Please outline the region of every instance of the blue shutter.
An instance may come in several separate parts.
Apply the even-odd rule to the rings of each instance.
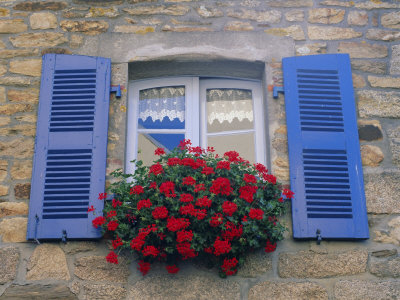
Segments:
[[[105,58],[71,55],[65,55],[45,54],[43,58],[42,74],[38,113],[37,130],[31,186],[27,239],[61,239],[64,233],[68,238],[97,238],[101,236],[100,231],[93,228],[91,222],[94,216],[86,211],[91,204],[96,208],[97,216],[102,212],[104,202],[98,200],[98,193],[104,191],[105,181],[106,155],[111,66],[110,60]]]
[[[291,187],[295,194],[295,198],[292,202],[292,213],[294,238],[316,238],[319,232],[321,239],[365,239],[369,237],[362,170],[352,80],[352,76],[349,57],[346,53],[283,58],[283,65],[286,114],[288,130],[288,139]]]

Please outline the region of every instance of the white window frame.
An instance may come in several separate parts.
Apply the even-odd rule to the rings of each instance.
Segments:
[[[135,170],[135,165],[130,162],[137,158],[138,144],[138,137],[139,133],[180,133],[185,135],[185,139],[190,139],[194,145],[199,145],[204,148],[207,148],[206,117],[206,89],[213,88],[235,88],[251,90],[253,100],[254,124],[254,129],[250,130],[240,130],[221,133],[213,133],[207,135],[226,135],[226,134],[255,132],[255,137],[256,161],[265,165],[267,154],[264,124],[264,108],[260,82],[256,81],[236,79],[211,79],[188,76],[189,77],[174,77],[138,80],[129,82],[127,113],[126,161],[125,164],[125,172],[128,174],[133,174]],[[138,129],[139,96],[140,90],[168,86],[185,86],[185,129]]]

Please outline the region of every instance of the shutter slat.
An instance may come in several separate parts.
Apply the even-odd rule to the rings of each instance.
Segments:
[[[283,59],[285,101],[288,130],[288,137],[291,187],[295,194],[295,198],[292,202],[293,232],[295,238],[317,238],[317,231],[323,239],[364,239],[369,238],[365,201],[355,108],[349,56],[345,54],[332,55],[330,54],[287,58]]]
[[[104,192],[109,97],[110,77],[111,64],[109,59],[83,56],[50,54],[43,57],[43,62],[36,143],[35,148],[27,239],[61,239],[64,230],[69,238],[97,238],[101,236],[100,231],[93,228],[91,222],[95,216],[87,211],[90,205],[95,206],[98,216],[102,210],[102,201],[97,200],[98,192]]]

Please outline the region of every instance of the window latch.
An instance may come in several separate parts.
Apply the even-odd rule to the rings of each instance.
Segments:
[[[116,97],[119,98],[121,97],[121,86],[119,85],[115,86],[111,86],[110,93],[116,93]]]
[[[321,245],[320,244],[322,240],[321,232],[320,229],[317,229],[316,234],[317,241],[317,245]]]
[[[67,231],[66,230],[62,230],[62,235],[61,240],[65,245],[67,242]]]
[[[273,89],[273,98],[276,99],[278,98],[278,93],[281,92],[279,93],[284,93],[284,88],[281,86],[274,86]]]

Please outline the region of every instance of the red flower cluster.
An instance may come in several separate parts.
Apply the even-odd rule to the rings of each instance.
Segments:
[[[168,230],[174,232],[187,228],[190,224],[189,220],[185,218],[176,218],[172,216],[167,219],[167,226]]]
[[[243,232],[243,225],[237,226],[233,223],[229,221],[225,224],[225,230],[221,232],[223,233],[221,235],[224,240],[231,241],[235,238],[242,236]]]
[[[113,251],[110,251],[108,255],[106,257],[107,262],[115,264],[118,264],[118,258],[117,254]]]
[[[112,210],[107,213],[107,218],[111,218],[117,216],[117,212],[114,210]]]
[[[252,203],[254,200],[254,195],[256,192],[258,188],[257,186],[244,186],[239,189],[239,194],[240,192],[239,198],[243,199],[244,200],[249,203]]]
[[[165,154],[165,152],[164,148],[157,148],[154,153],[156,154],[154,155],[161,155]]]
[[[107,196],[107,193],[99,193],[99,195],[98,199],[101,200],[105,200]]]
[[[218,178],[212,181],[212,185],[209,190],[210,190],[210,192],[215,194],[217,195],[219,194],[228,196],[232,193],[233,189],[230,184],[230,183],[229,179],[222,177],[218,177]]]
[[[142,186],[138,185],[137,185],[133,187],[132,187],[130,191],[130,194],[137,195],[144,193],[144,190]]]
[[[294,194],[291,190],[287,189],[284,189],[282,192],[283,195],[287,197],[286,198],[290,199],[293,198]]]
[[[183,230],[178,232],[177,233],[177,239],[176,239],[178,243],[181,243],[186,241],[188,242],[192,241],[193,235],[192,230],[188,231]]]
[[[110,221],[107,225],[107,230],[111,231],[115,231],[118,228],[119,224],[117,221],[114,220]]]
[[[206,189],[205,184],[199,184],[195,185],[195,187],[194,192],[197,193],[195,192],[205,191]]]
[[[203,168],[201,173],[206,175],[215,174],[214,169],[211,167],[207,167],[207,166]]]
[[[176,247],[178,252],[178,253],[182,255],[182,259],[184,260],[195,257],[197,254],[194,249],[190,248],[191,246],[191,244],[187,242],[182,242],[184,243],[178,243]]]
[[[123,245],[123,243],[120,237],[117,236],[117,239],[116,239],[112,241],[112,245],[114,249],[117,249],[118,247]]]
[[[137,208],[139,211],[143,208],[150,208],[152,205],[151,201],[149,200],[151,199],[144,199],[140,200],[137,204]]]
[[[238,262],[238,261],[235,257],[231,259],[225,258],[221,267],[222,271],[228,276],[233,275],[237,272],[237,269],[233,269],[237,266]]]
[[[99,216],[92,220],[92,225],[96,228],[97,228],[103,225],[104,223],[105,225],[106,220],[103,216]]]
[[[166,197],[176,197],[175,190],[175,184],[171,181],[166,181],[161,184],[159,189],[160,193],[164,193]]]
[[[166,207],[164,206],[160,206],[162,207],[155,207],[152,213],[153,218],[156,219],[163,219],[168,217],[168,211]]]
[[[200,207],[206,207],[210,208],[212,204],[212,200],[211,200],[206,196],[205,196],[201,198],[198,198],[195,204]]]
[[[157,183],[155,182],[151,182],[149,186],[149,188],[153,189],[157,189]]]
[[[219,161],[217,164],[216,168],[219,169],[223,169],[230,170],[230,162],[228,161]]]
[[[229,241],[225,240],[221,240],[218,236],[214,243],[214,255],[218,256],[224,254],[229,253],[231,250],[231,245]]]
[[[243,180],[247,183],[257,183],[257,180],[255,176],[250,174],[244,174],[244,176]]]
[[[265,249],[265,253],[266,251],[267,253],[275,251],[277,245],[276,243],[272,243],[268,240],[267,240]]]
[[[232,216],[237,210],[237,206],[234,202],[228,201],[224,201],[224,204],[223,202],[222,207],[223,213],[227,215],[228,216]]]
[[[147,247],[143,248],[142,252],[145,257],[147,256],[151,256],[155,257],[159,254],[159,250],[155,247],[150,245],[151,246],[145,246]]]
[[[271,174],[265,174],[262,176],[264,180],[270,183],[275,184],[276,184],[277,181],[275,176]]]
[[[95,209],[93,205],[91,205],[90,208],[89,206],[87,211],[88,213],[94,211],[95,211]]]
[[[193,185],[197,182],[196,181],[193,177],[189,176],[184,178],[183,177],[182,184],[183,185]]]
[[[224,156],[228,157],[229,161],[231,162],[235,162],[239,160],[239,153],[235,151],[229,151],[224,153]]]
[[[264,210],[258,209],[251,208],[249,213],[249,217],[252,219],[261,220],[263,219],[264,212],[262,211]]]
[[[117,208],[117,207],[122,205],[122,202],[120,200],[112,199],[112,206],[113,208]]]
[[[181,194],[180,198],[180,202],[186,203],[191,202],[192,202],[194,198],[193,197],[191,194],[183,194],[185,193]]]
[[[149,170],[149,175],[151,174],[158,175],[163,173],[164,171],[164,170],[161,164],[159,163],[155,163],[157,164],[152,165]]]
[[[180,165],[181,163],[181,159],[176,157],[172,157],[174,158],[168,158],[167,165],[169,166],[173,166]]]
[[[138,266],[138,270],[142,273],[143,276],[147,274],[150,269],[150,263],[146,262],[145,262],[142,260],[138,262],[139,268]]]
[[[212,227],[217,227],[223,223],[223,219],[222,214],[218,213],[217,213],[213,215],[210,221],[211,222],[209,222]]]
[[[179,270],[179,268],[175,265],[170,265],[172,266],[167,265],[166,268],[168,272],[169,273],[174,274],[178,272]]]

